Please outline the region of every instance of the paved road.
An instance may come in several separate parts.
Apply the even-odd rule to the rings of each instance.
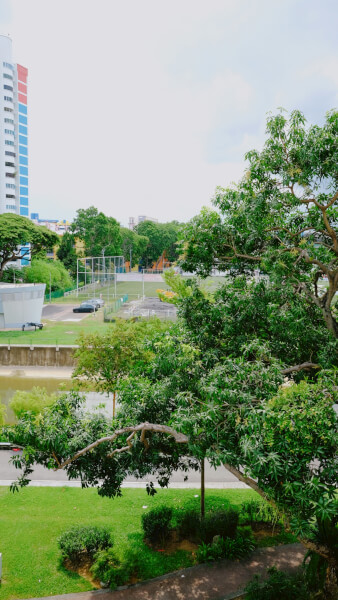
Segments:
[[[32,485],[39,486],[47,486],[56,487],[63,486],[80,487],[80,481],[68,481],[64,471],[59,471],[55,472],[47,469],[41,466],[37,466],[32,475]],[[244,488],[247,487],[223,467],[221,467],[216,470],[209,465],[206,465],[206,488],[213,488],[223,489],[232,488]],[[19,454],[12,451],[0,450],[0,485],[8,485],[17,478],[20,472],[9,462],[10,456]],[[170,482],[169,487],[180,488],[198,488],[200,483],[200,477],[199,472],[191,471],[187,482],[184,481],[185,473],[179,472],[175,473]],[[145,487],[147,481],[154,478],[149,477],[139,480],[134,477],[129,476],[124,483],[124,487]]]
[[[79,306],[80,302],[72,304],[48,304],[43,306],[42,318],[55,321],[79,321],[88,316],[89,313],[73,313],[73,307]]]

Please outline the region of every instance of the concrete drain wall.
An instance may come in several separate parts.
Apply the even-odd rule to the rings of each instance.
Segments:
[[[24,345],[10,345],[0,344],[0,365],[5,366],[44,366],[67,367],[73,367],[76,363],[74,356],[74,352],[79,346],[62,346]]]

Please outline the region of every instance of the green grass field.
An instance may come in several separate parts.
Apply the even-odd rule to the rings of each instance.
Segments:
[[[92,333],[96,332],[101,333],[105,332],[111,325],[103,322],[103,312],[101,308],[96,314],[90,314],[78,322],[59,322],[43,320],[45,325],[42,330],[32,331],[0,331],[0,344],[18,344],[41,345],[75,345],[81,332],[88,333]]]
[[[79,575],[66,571],[60,562],[57,540],[62,532],[77,524],[87,524],[104,525],[110,528],[114,537],[116,554],[121,557],[128,548],[140,548],[144,557],[144,578],[157,576],[191,564],[191,555],[181,550],[169,556],[150,550],[142,544],[141,517],[145,510],[143,506],[150,508],[163,504],[177,508],[182,507],[199,508],[198,490],[161,490],[153,497],[149,497],[144,489],[125,489],[121,498],[109,499],[100,497],[95,489],[57,488],[27,488],[14,495],[7,488],[1,487],[0,492],[0,549],[3,559],[3,576],[0,591],[0,600],[14,600],[90,590],[94,587]],[[252,490],[206,490],[206,509],[216,509],[229,505],[238,506],[241,502],[259,497]]]

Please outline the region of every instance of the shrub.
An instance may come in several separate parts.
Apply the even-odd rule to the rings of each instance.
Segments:
[[[113,540],[108,529],[104,527],[90,526],[76,526],[62,534],[58,540],[58,544],[62,554],[63,559],[67,559],[74,563],[78,563],[86,556],[92,559],[98,551],[107,549],[113,547]]]
[[[249,538],[238,535],[233,539],[220,537],[215,543],[211,544],[202,543],[197,550],[196,557],[198,562],[205,562],[218,560],[226,558],[230,560],[240,559],[252,552],[255,547],[253,541]]]
[[[129,574],[129,570],[126,566],[122,565],[118,558],[116,557],[112,548],[108,548],[108,549],[97,552],[94,558],[94,562],[90,570],[94,578],[113,589],[120,585],[124,584],[128,580]]]
[[[37,415],[41,414],[46,407],[49,406],[55,402],[57,398],[57,394],[48,394],[47,390],[38,386],[34,386],[31,391],[17,391],[11,399],[9,404],[18,419],[22,418],[27,411]]]
[[[142,515],[142,525],[144,532],[146,538],[153,543],[159,542],[163,542],[168,535],[170,530],[170,523],[172,516],[172,508],[164,506],[153,509]]]
[[[199,540],[200,536],[201,521],[199,513],[194,510],[187,510],[176,513],[177,529],[180,538],[184,539]]]
[[[238,523],[239,515],[237,511],[231,507],[226,510],[208,514],[200,521],[200,532],[199,536],[202,541],[206,543],[210,543],[214,536],[218,535],[224,538],[228,537],[233,539],[235,537]]]
[[[270,523],[274,524],[277,523],[281,516],[278,510],[270,504],[266,502],[252,500],[247,502],[242,503],[240,510],[241,521],[245,523],[249,522],[252,526],[253,522],[257,522],[262,521],[266,523]]]
[[[267,580],[263,582],[257,574],[252,581],[245,588],[246,595],[245,596],[246,600],[308,600],[309,596],[301,573],[294,575],[289,575],[278,570],[273,566],[268,572],[269,576]]]

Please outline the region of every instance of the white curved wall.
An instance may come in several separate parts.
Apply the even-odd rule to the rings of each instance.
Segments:
[[[0,284],[0,329],[13,328],[21,327],[24,323],[31,322],[41,322],[43,304],[46,284]]]

